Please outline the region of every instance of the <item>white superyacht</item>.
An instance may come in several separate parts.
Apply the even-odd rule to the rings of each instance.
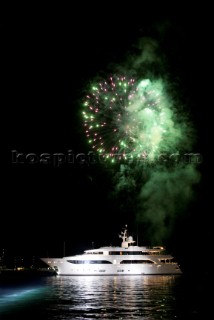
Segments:
[[[127,224],[119,236],[122,240],[121,246],[116,247],[112,246],[101,247],[96,249],[85,250],[84,253],[78,255],[59,258],[41,258],[41,260],[47,264],[50,268],[55,270],[58,275],[82,275],[86,276],[97,275],[168,275],[181,274],[182,272],[178,264],[171,255],[166,253],[165,248],[161,246],[156,246],[150,247],[133,245],[135,242],[132,236],[128,236]]]

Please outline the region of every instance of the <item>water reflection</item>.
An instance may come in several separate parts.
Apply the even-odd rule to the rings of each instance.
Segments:
[[[202,299],[205,295],[205,291],[201,291],[200,281],[190,281],[181,275],[169,276],[65,276],[47,277],[41,282],[37,284],[25,286],[0,288],[0,320],[23,319],[32,319],[32,317],[43,320],[100,319],[129,319],[158,320],[163,319],[167,320],[178,319],[200,319],[200,316],[205,314],[207,307],[207,303],[206,299]]]
[[[58,302],[50,308],[57,310],[59,316],[59,309],[64,316],[60,319],[68,319],[65,314],[75,317],[82,316],[88,319],[98,319],[102,318],[115,319],[139,319],[140,316],[144,319],[159,319],[167,314],[168,319],[175,315],[175,310],[174,299],[172,295],[172,288],[177,280],[177,276],[124,276],[120,277],[116,276],[99,277],[99,276],[94,277],[84,276],[64,277],[58,277],[53,285]]]

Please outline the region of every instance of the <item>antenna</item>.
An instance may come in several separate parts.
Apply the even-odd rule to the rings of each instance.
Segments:
[[[138,224],[137,226],[137,247],[138,245]]]

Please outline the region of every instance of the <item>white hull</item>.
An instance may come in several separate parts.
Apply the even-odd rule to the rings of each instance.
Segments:
[[[89,275],[87,276],[94,275],[153,275],[159,275],[180,274],[182,273],[180,269],[177,264],[172,263],[167,265],[163,264],[142,265],[120,264],[107,265],[101,264],[92,265],[88,264],[74,265],[68,262],[67,263],[65,258],[60,259],[48,258],[42,258],[42,260],[52,268],[56,270],[58,275]]]

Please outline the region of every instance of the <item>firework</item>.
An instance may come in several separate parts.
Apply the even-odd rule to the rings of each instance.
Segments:
[[[181,133],[176,129],[172,120],[173,115],[169,101],[164,94],[163,85],[161,81],[151,82],[148,78],[137,82],[133,77],[119,76],[112,76],[104,81],[98,82],[92,86],[85,98],[83,103],[84,109],[83,113],[85,134],[92,149],[107,159],[116,160],[114,159],[141,158],[146,157],[152,159],[159,152],[165,151],[171,143],[171,137],[178,139]]]

